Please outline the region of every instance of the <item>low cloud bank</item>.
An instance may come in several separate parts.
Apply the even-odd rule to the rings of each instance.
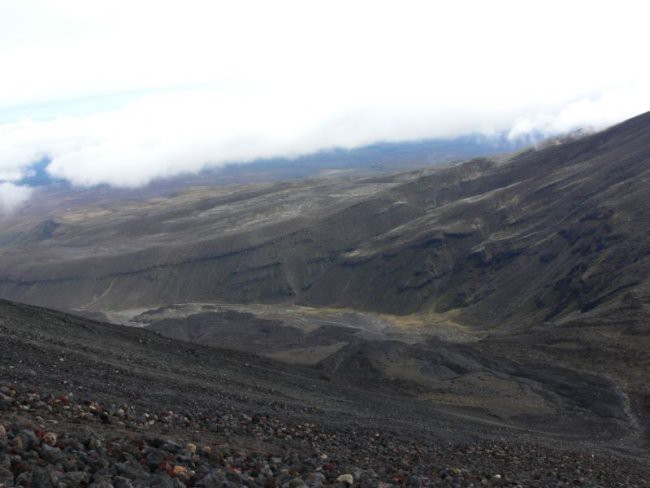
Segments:
[[[46,170],[51,176],[81,186],[104,184],[132,188],[144,185],[157,178],[167,177],[235,162],[246,162],[261,158],[297,156],[332,147],[354,148],[380,141],[404,141],[455,136],[476,133],[488,135],[506,132],[513,138],[532,133],[555,134],[582,127],[602,128],[634,115],[650,105],[650,99],[640,87],[625,86],[595,95],[580,97],[555,108],[520,110],[515,107],[506,107],[501,111],[473,110],[467,107],[457,110],[425,103],[419,107],[407,104],[390,105],[378,100],[356,105],[309,97],[274,96],[268,92],[251,93],[234,90],[188,92],[144,96],[118,109],[74,117],[61,117],[47,121],[24,120],[0,125],[0,181],[16,183],[29,174],[30,166],[46,157],[51,161]],[[27,194],[5,183],[2,189],[3,201],[13,201]]]
[[[33,190],[29,187],[17,185],[5,182],[0,184],[0,216],[10,214],[16,210],[21,205],[27,201],[31,195]]]

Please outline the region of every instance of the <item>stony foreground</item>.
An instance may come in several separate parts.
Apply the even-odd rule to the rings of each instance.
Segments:
[[[125,488],[142,486],[169,487],[210,487],[263,486],[267,487],[342,486],[649,486],[646,467],[632,461],[587,453],[556,451],[537,446],[498,442],[451,444],[434,440],[404,439],[387,429],[373,432],[366,429],[341,431],[312,423],[284,422],[271,416],[238,412],[141,412],[131,405],[105,405],[67,395],[22,390],[15,385],[0,386],[0,486]]]

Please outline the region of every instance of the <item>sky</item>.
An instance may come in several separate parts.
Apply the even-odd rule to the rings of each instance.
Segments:
[[[275,1],[3,0],[0,6],[0,211],[15,208],[28,198],[31,190],[19,184],[33,164],[49,158],[48,173],[80,187],[105,183],[118,187],[136,188],[155,179],[225,164],[278,156],[295,156],[333,147],[354,148],[380,141],[405,141],[479,133],[488,135],[506,132],[514,137],[532,132],[553,134],[584,127],[600,129],[650,109],[650,65],[647,61],[647,21],[650,11],[643,1],[437,1],[327,0]]]

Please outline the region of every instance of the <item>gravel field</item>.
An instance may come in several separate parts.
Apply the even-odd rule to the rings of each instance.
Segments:
[[[447,486],[649,486],[648,452],[624,440],[591,443],[588,437],[569,432],[564,435],[527,431],[418,401],[413,398],[325,377],[320,370],[279,363],[252,355],[173,341],[146,330],[104,324],[38,308],[4,302],[0,303],[0,486],[108,487],[157,486]]]

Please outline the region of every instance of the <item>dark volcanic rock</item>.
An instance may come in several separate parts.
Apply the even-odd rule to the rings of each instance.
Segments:
[[[603,418],[598,439],[588,427],[552,433],[510,427],[506,422],[463,408],[455,410],[451,404],[441,408],[408,393],[377,388],[370,383],[352,386],[342,380],[320,381],[319,371],[278,363],[250,355],[173,341],[146,331],[98,323],[42,309],[3,302],[0,306],[0,350],[4,382],[0,389],[11,400],[0,407],[4,435],[0,437],[0,481],[7,486],[186,486],[348,486],[351,478],[354,486],[564,486],[645,486],[649,478],[647,454],[619,432],[603,432],[614,425]],[[534,373],[515,363],[509,365],[534,391],[536,382],[547,382],[563,402],[586,401],[569,407],[595,423],[598,414],[588,412],[592,394],[607,405],[607,384],[594,382],[592,389],[575,398],[570,391],[590,378],[551,370]],[[484,361],[473,348],[460,349],[443,353],[435,362],[458,373]],[[37,376],[14,367],[27,361]],[[74,373],[65,363],[75,363]],[[540,420],[550,422],[553,415]]]
[[[55,423],[61,438],[59,444],[66,455],[66,460],[35,457],[33,448],[8,454],[6,444],[0,444],[0,458],[11,464],[11,470],[0,466],[0,486],[76,487],[157,487],[168,488],[230,486],[342,487],[349,486],[460,486],[612,486],[616,484],[631,486],[646,486],[647,469],[626,459],[517,443],[494,442],[450,443],[403,438],[383,430],[356,429],[352,432],[309,423],[284,422],[278,418],[266,418],[266,429],[251,428],[247,415],[193,415],[189,425],[180,420],[191,416],[184,412],[162,433],[145,422],[135,422],[128,431],[111,429],[92,414],[79,424],[78,416],[97,402],[73,403],[54,407],[40,422]],[[24,431],[16,420],[30,414],[27,409],[2,409],[2,416],[9,420],[8,439],[18,438]],[[98,431],[94,434],[108,449],[101,454],[102,463],[96,463],[97,453],[88,442],[81,442],[89,425]],[[269,428],[277,433],[292,432],[282,443],[267,444],[263,441]],[[182,449],[182,438],[194,436],[201,431],[201,449]],[[216,424],[239,434],[226,438],[205,430],[207,426]],[[17,405],[29,405],[29,400],[19,391]],[[45,448],[58,449],[45,444]]]

